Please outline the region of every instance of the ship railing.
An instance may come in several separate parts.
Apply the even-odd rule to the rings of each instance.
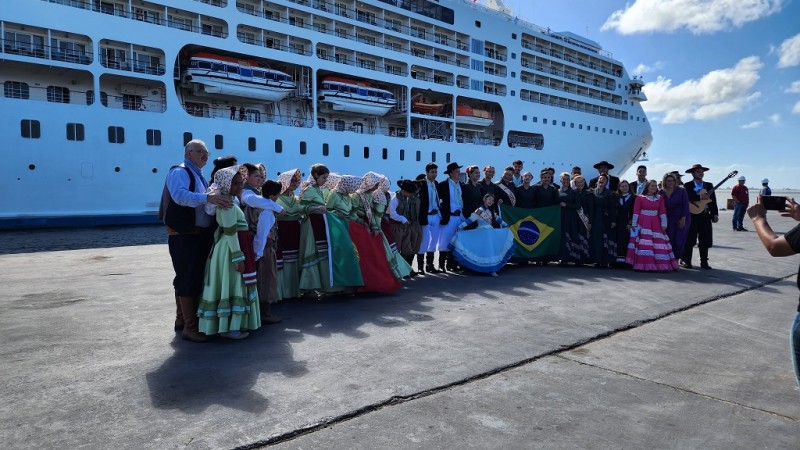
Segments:
[[[126,58],[127,59],[109,59],[106,54],[101,53],[100,61],[102,66],[107,68],[134,72],[160,76],[165,74],[166,66],[162,64],[153,65],[152,63],[142,63],[142,62]]]
[[[557,90],[580,96],[595,99],[600,99],[600,100],[615,104],[622,104],[622,98],[619,96],[613,96],[609,98],[603,93],[594,93],[589,91],[576,88],[572,88],[567,86],[560,86],[554,83],[550,83],[547,87],[551,89]],[[530,78],[520,78],[520,81],[524,83],[538,86],[542,86],[542,81],[537,79],[532,81]]]
[[[87,65],[92,63],[93,59],[93,55],[91,51],[84,51],[54,46],[34,44],[30,42],[24,42],[8,39],[0,39],[0,50],[5,53],[36,58],[45,59]]]

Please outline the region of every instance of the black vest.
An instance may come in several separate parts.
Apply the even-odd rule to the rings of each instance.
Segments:
[[[165,183],[163,191],[158,215],[165,225],[179,233],[186,233],[194,230],[196,226],[195,221],[195,208],[179,205],[173,200]],[[182,164],[170,168],[170,170],[179,167],[185,169],[189,177],[189,191],[194,192],[195,186],[195,178],[190,168]]]

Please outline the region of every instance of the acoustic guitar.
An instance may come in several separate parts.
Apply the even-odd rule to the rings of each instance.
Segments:
[[[691,214],[700,214],[704,211],[707,204],[711,202],[710,197],[709,199],[692,201],[689,202],[689,207]],[[710,190],[708,191],[705,189],[701,189],[698,194],[701,196],[705,194],[711,195],[711,194],[724,183],[738,174],[738,171],[735,170],[731,172],[721,181]]]

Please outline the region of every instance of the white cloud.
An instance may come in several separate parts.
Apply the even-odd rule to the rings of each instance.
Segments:
[[[761,92],[750,92],[759,77],[758,71],[763,65],[758,57],[750,56],[739,61],[735,67],[715,70],[708,73],[698,80],[691,79],[673,87],[673,80],[658,76],[656,81],[647,83],[643,89],[649,100],[641,104],[646,112],[659,114],[653,118],[666,123],[680,123],[690,120],[710,120],[737,112],[761,96]]]
[[[779,123],[781,118],[780,114],[776,113],[769,116],[768,117],[768,118],[772,123],[777,124]]]
[[[779,56],[778,67],[781,68],[791,67],[800,65],[800,33],[783,41],[777,51]]]
[[[798,101],[794,106],[792,110],[792,113],[795,114],[800,114],[800,101]]]
[[[601,28],[602,31],[613,29],[622,34],[629,34],[653,32],[671,32],[684,28],[695,34],[709,33],[741,26],[748,22],[754,21],[780,11],[786,0],[635,0],[633,4],[626,4],[626,8],[614,11]]]
[[[800,81],[794,81],[790,87],[784,92],[786,93],[793,93],[800,94]]]
[[[633,75],[640,75],[663,69],[665,65],[665,63],[661,61],[657,61],[651,66],[641,63],[634,68],[632,72]]]
[[[742,129],[752,129],[760,127],[763,123],[763,121],[755,121],[741,126]]]

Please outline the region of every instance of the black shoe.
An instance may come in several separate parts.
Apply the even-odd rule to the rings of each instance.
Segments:
[[[701,262],[701,263],[700,267],[707,270],[712,270],[712,267],[706,262]]]
[[[736,230],[738,231],[749,231],[746,228],[742,227],[741,227]]]
[[[683,260],[681,260],[679,264],[680,264],[680,266],[686,269],[692,269],[693,267],[691,263]]]
[[[433,266],[426,266],[425,271],[425,272],[433,274],[440,273],[441,271],[437,269]]]

